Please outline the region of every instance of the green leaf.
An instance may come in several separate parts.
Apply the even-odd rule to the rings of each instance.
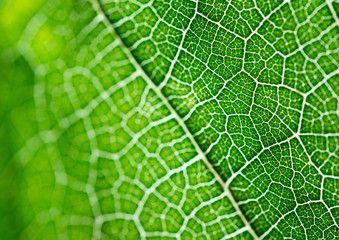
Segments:
[[[0,152],[1,156],[0,169],[0,233],[2,239],[332,239],[339,238],[339,106],[339,22],[338,1],[289,1],[253,0],[237,1],[207,0],[192,1],[164,0],[143,1],[94,0],[8,1],[0,3],[0,90]]]

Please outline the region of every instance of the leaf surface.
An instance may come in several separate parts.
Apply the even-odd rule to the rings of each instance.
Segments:
[[[1,19],[0,32],[7,37],[0,40],[1,54],[1,138],[1,190],[6,193],[0,199],[0,231],[5,239],[336,239],[339,235],[338,153],[339,37],[338,3],[329,1],[170,1],[96,1],[35,1],[31,3],[21,0],[5,2],[0,6]]]

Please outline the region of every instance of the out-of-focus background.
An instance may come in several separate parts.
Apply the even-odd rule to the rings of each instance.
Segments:
[[[64,59],[70,48],[70,41],[79,28],[87,23],[85,18],[77,22],[74,18],[76,13],[73,9],[78,9],[80,13],[84,4],[78,1],[12,0],[2,0],[0,4],[0,156],[0,239],[54,239],[55,226],[48,223],[53,216],[58,214],[57,209],[50,209],[51,201],[60,201],[57,193],[53,192],[55,181],[51,163],[56,156],[56,143],[51,144],[47,143],[53,140],[53,132],[44,131],[52,128],[55,124],[55,111],[45,107],[51,104],[50,100],[53,88],[57,87],[60,77],[56,71],[50,75],[44,74],[53,67],[60,68],[64,63],[59,59]],[[61,108],[60,104],[64,104],[64,110],[70,104],[66,101],[58,102],[56,108]],[[81,238],[82,234],[86,235],[84,231],[77,236]],[[66,112],[60,109],[60,116]],[[92,15],[88,15],[89,20]],[[49,88],[48,93],[45,88]],[[38,231],[41,235],[36,235]]]

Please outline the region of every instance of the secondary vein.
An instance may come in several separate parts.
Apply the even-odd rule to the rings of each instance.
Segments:
[[[254,239],[259,239],[256,233],[244,215],[241,210],[229,189],[229,185],[226,185],[219,174],[215,169],[202,150],[192,134],[184,122],[165,96],[161,91],[159,87],[154,84],[154,83],[146,73],[129,50],[121,38],[116,32],[102,9],[101,5],[99,0],[90,0],[96,12],[100,15],[102,15],[102,20],[107,27],[115,38],[119,41],[123,49],[125,54],[127,55],[131,62],[136,68],[136,69],[145,80],[155,92],[159,98],[163,101],[164,104],[169,110],[175,119],[184,131],[187,136],[190,140],[195,148],[197,152],[199,157],[201,158],[227,195],[237,213],[242,220],[245,225],[245,227]]]

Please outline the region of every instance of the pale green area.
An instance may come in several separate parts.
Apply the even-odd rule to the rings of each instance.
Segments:
[[[339,3],[328,1],[223,1],[219,0],[183,1],[170,0],[138,1],[73,1],[65,0],[43,1],[8,0],[0,3],[0,156],[0,239],[299,239],[334,239],[339,237],[339,41]]]

